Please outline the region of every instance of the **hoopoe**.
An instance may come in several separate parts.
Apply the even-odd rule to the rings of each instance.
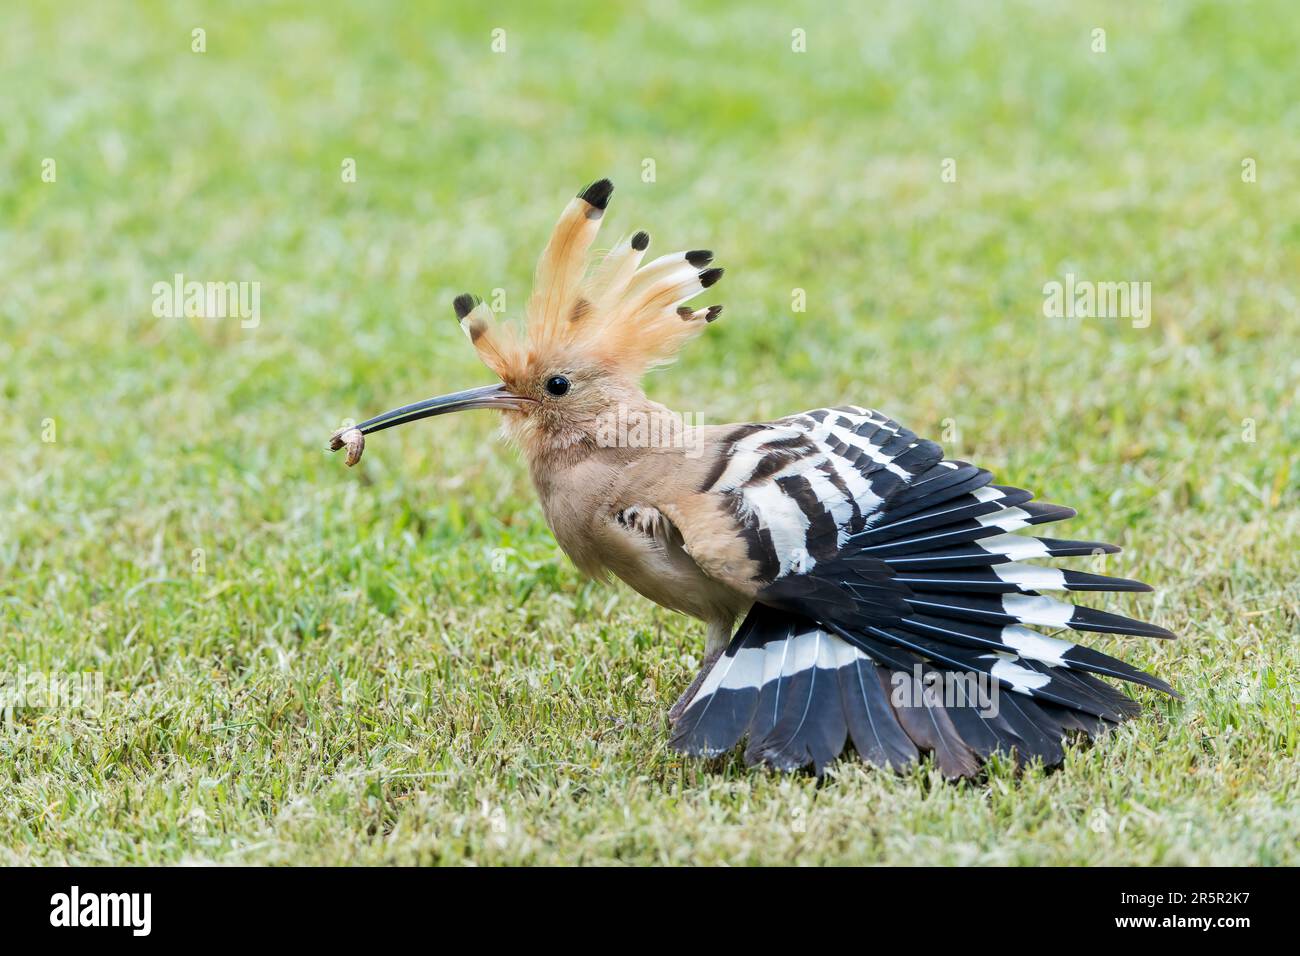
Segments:
[[[359,460],[368,434],[411,421],[470,408],[500,408],[506,434],[522,450],[554,538],[579,569],[593,577],[613,573],[650,601],[704,621],[707,631],[703,667],[669,712],[672,746],[687,754],[718,756],[748,737],[745,761],[821,773],[851,742],[862,760],[901,771],[929,754],[946,777],[971,777],[997,751],[1015,760],[1060,764],[1068,737],[1093,735],[1140,712],[1135,700],[1100,678],[1115,678],[1174,694],[1169,684],[1104,653],[1044,632],[1079,631],[1172,638],[1165,628],[1044,596],[1045,591],[1150,591],[1139,582],[1030,563],[1027,559],[1117,552],[1113,545],[1014,534],[1017,530],[1074,516],[1070,508],[1035,502],[1029,491],[995,484],[989,471],[953,459],[882,413],[855,406],[821,408],[766,422],[694,427],[645,395],[639,380],[717,318],[722,307],[686,305],[723,275],[706,250],[673,253],[643,264],[650,236],[640,231],[614,245],[588,277],[588,255],[614,187],[600,179],[568,203],[542,253],[523,331],[498,321],[478,298],[462,294],[453,303],[461,328],[499,383],[406,405],[333,435],[331,448],[347,447],[349,465]],[[654,422],[650,430],[619,430],[613,423]]]

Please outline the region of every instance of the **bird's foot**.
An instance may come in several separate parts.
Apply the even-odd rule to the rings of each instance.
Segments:
[[[699,672],[687,689],[677,700],[667,713],[670,724],[675,724],[681,717],[700,686],[724,650],[720,649],[714,652],[707,654]]]

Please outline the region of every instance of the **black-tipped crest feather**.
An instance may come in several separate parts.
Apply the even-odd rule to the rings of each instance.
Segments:
[[[592,183],[579,193],[579,197],[587,202],[598,210],[604,211],[606,209],[614,188],[612,183],[608,178],[603,178]]]
[[[457,319],[462,321],[476,307],[481,300],[477,297],[469,293],[464,293],[455,297],[453,301],[453,305]]]

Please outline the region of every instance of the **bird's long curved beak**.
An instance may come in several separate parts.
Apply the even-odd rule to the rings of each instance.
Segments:
[[[363,454],[366,435],[412,421],[466,409],[485,408],[519,409],[535,402],[536,400],[512,393],[503,383],[461,391],[402,406],[354,426],[346,426],[337,430],[330,438],[329,448],[336,451],[345,446],[348,450],[346,462],[349,467],[356,464]]]
[[[402,406],[353,426],[363,434],[369,434],[395,426],[425,418],[468,409],[483,408],[517,409],[532,404],[535,400],[512,393],[504,383],[469,389]]]

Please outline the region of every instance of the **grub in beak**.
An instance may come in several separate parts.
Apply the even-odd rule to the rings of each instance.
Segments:
[[[364,451],[365,443],[364,433],[354,426],[345,426],[334,433],[330,440],[330,449],[334,451],[347,446],[346,465],[351,468],[359,461]]]
[[[465,390],[399,407],[354,426],[346,426],[335,431],[330,439],[329,448],[334,451],[347,447],[346,463],[350,468],[359,461],[364,451],[366,435],[405,423],[452,412],[476,408],[519,409],[534,403],[532,399],[512,393],[504,383]]]

